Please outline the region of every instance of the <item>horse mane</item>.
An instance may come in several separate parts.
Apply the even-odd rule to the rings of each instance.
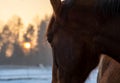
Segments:
[[[116,16],[120,15],[120,0],[98,0],[97,5],[96,5],[98,9],[98,11],[99,9],[101,13],[105,16]]]
[[[89,0],[91,1],[85,0],[74,0],[76,1],[72,0],[65,0],[64,2],[68,4],[66,5],[71,5],[72,3],[73,6],[77,6],[75,5],[80,6],[93,6],[100,10],[103,14],[108,15],[114,16],[115,15],[119,15],[120,13],[120,0]]]

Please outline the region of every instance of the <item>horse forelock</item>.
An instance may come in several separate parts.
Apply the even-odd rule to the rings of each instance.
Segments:
[[[97,3],[96,7],[97,7],[99,12],[100,12],[105,16],[115,16],[120,14],[120,0],[98,0]]]

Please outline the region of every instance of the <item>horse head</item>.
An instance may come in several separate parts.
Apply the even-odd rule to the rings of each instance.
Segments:
[[[51,0],[51,3],[53,7],[54,13],[51,19],[48,30],[47,34],[49,43],[50,43],[53,51],[53,74],[52,83],[84,83],[84,82],[91,71],[93,69],[96,67],[99,61],[99,57],[98,56],[99,54],[97,50],[93,44],[94,43],[92,37],[93,33],[94,35],[93,29],[94,31],[97,25],[96,20],[96,19],[94,15],[94,11],[93,10],[89,11],[89,9],[92,9],[92,3],[88,3],[84,5],[80,5],[82,6],[80,7],[75,4],[79,2],[76,2],[72,1],[68,3],[64,2],[62,2],[59,0]],[[87,3],[83,1],[85,0],[81,0],[82,3]],[[89,7],[83,8],[87,5],[89,5]],[[86,25],[86,21],[87,23],[89,25]],[[89,28],[92,27],[91,29]],[[77,1],[79,0],[75,0]],[[94,26],[94,30],[93,28]],[[80,8],[77,8],[78,7]]]
[[[47,34],[48,40],[52,48],[53,52],[53,70],[52,83],[84,83],[84,82],[91,71],[92,70],[98,65],[99,61],[100,54],[104,51],[102,50],[106,50],[106,54],[108,54],[112,52],[112,54],[115,53],[116,49],[118,50],[118,48],[114,49],[108,49],[108,47],[112,46],[109,42],[113,41],[111,39],[109,40],[101,41],[110,37],[116,33],[114,32],[113,34],[113,25],[117,24],[118,25],[118,20],[115,19],[117,18],[111,17],[114,15],[112,14],[111,14],[108,16],[105,15],[108,14],[109,11],[106,12],[104,5],[101,6],[101,3],[96,2],[101,0],[70,0],[70,2],[67,0],[62,2],[59,0],[50,0],[54,11],[54,13],[49,24]],[[118,31],[120,31],[118,26],[117,27]],[[107,7],[109,8],[109,3]],[[112,7],[111,10],[113,10],[114,11]],[[110,16],[110,20],[108,19]],[[106,36],[104,39],[104,35]],[[112,43],[115,44],[115,42]],[[116,23],[115,20],[117,21]],[[111,24],[112,26],[109,25]],[[107,1],[109,0],[105,0]]]

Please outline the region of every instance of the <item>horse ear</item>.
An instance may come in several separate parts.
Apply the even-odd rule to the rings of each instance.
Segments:
[[[61,4],[61,0],[50,0],[51,3],[54,11],[55,16],[56,15],[58,15],[60,11],[62,3]]]

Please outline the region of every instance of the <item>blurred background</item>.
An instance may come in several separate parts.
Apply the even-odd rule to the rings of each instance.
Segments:
[[[46,39],[46,35],[45,35],[48,23],[52,14],[52,8],[49,0],[0,0],[0,83],[51,83],[52,63],[52,53],[51,48]],[[92,83],[96,83],[96,82],[95,78],[90,78],[91,82]],[[94,74],[94,77],[96,77],[96,74]],[[90,83],[90,81],[87,82]],[[96,70],[95,73],[97,72]]]
[[[47,42],[45,34],[46,32],[47,26],[49,22],[52,13],[52,9],[49,0],[0,0],[0,83],[50,83],[51,79],[52,54],[51,49],[48,43]]]
[[[52,62],[50,47],[45,38],[46,29],[50,18],[51,17],[52,9],[50,5],[49,0],[35,0],[37,1],[31,0],[0,0],[0,65],[37,65],[41,64],[46,65],[51,65],[51,60]]]

